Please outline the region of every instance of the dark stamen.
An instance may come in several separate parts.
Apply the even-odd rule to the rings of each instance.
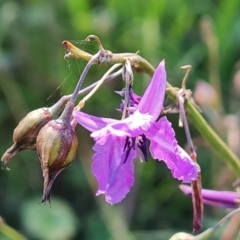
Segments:
[[[124,152],[126,149],[129,145],[129,137],[127,137],[125,143],[124,148]]]
[[[126,153],[123,163],[126,163],[127,160],[131,151],[131,149],[134,149],[135,151],[135,144],[136,138],[131,138],[127,137],[126,140],[124,147],[124,151],[126,151]]]
[[[138,146],[142,153],[144,157],[145,162],[148,162],[147,149],[146,143],[147,139],[145,135],[143,134],[138,137],[139,138],[138,142]]]

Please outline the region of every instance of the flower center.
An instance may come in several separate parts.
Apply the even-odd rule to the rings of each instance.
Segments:
[[[131,137],[127,137],[126,140],[124,147],[125,157],[123,163],[127,163],[126,162],[132,149],[135,150],[136,150],[136,147],[140,150],[143,155],[145,161],[147,162],[148,160],[147,151],[147,147],[146,143],[147,139],[145,135],[143,133],[142,135],[138,135],[140,136],[129,138]],[[139,156],[140,158],[142,157],[140,156]]]

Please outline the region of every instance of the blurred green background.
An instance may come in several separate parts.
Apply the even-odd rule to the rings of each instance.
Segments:
[[[164,58],[166,62],[168,81],[175,86],[180,86],[184,73],[179,70],[181,65],[192,64],[193,70],[187,84],[190,89],[195,90],[194,95],[209,123],[239,156],[240,146],[239,139],[240,71],[240,0],[210,0],[200,1],[194,0],[162,1],[133,0],[129,1],[115,0],[98,1],[88,0],[49,1],[35,0],[2,0],[0,4],[0,154],[12,145],[12,133],[17,124],[29,111],[45,106],[52,106],[61,96],[71,93],[86,62],[82,60],[70,59],[64,60],[65,48],[60,44],[64,40],[69,40],[78,47],[94,54],[97,50],[96,42],[86,43],[84,39],[90,34],[98,35],[104,47],[114,52],[137,52],[155,66]],[[152,161],[142,164],[136,161],[135,186],[123,202],[115,206],[111,206],[105,203],[102,196],[96,198],[94,192],[97,186],[90,169],[93,143],[87,131],[78,126],[79,144],[78,155],[73,164],[63,171],[54,183],[52,190],[52,207],[38,203],[41,201],[43,180],[39,161],[35,152],[25,151],[17,155],[8,165],[11,171],[0,170],[0,215],[6,223],[20,232],[29,239],[38,240],[53,240],[82,239],[87,240],[110,239],[135,239],[144,240],[167,239],[176,232],[183,231],[192,232],[192,210],[191,199],[183,195],[178,188],[179,182],[171,177],[170,172],[163,163]],[[202,168],[202,179],[204,188],[232,190],[232,182],[236,179],[223,161],[215,156],[196,130],[191,125],[191,131],[198,155],[198,161]],[[121,117],[115,109],[119,107],[120,99],[113,91],[124,88],[123,82],[119,79],[102,87],[86,105],[85,111],[100,116]],[[206,206],[203,229],[213,226],[227,211]],[[99,79],[106,71],[107,67],[93,66],[85,81],[85,86]],[[141,95],[151,77],[146,75],[135,75],[134,89]],[[185,148],[186,142],[184,130],[177,127],[178,115],[169,117],[175,127],[179,144]],[[0,240],[12,239],[0,232]],[[223,229],[215,235],[218,240]]]

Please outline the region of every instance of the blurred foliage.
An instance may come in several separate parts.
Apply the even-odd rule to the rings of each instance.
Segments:
[[[35,198],[27,201],[23,206],[21,210],[21,222],[23,226],[30,235],[31,236],[36,237],[36,236],[40,239],[46,239],[53,240],[57,239],[62,240],[67,239],[71,239],[75,233],[78,227],[80,230],[81,226],[78,220],[70,208],[68,204],[64,202],[54,198],[51,200],[54,201],[54,207],[50,209],[38,204],[36,207],[36,203],[39,198]],[[34,219],[34,221],[31,220]]]
[[[27,112],[40,107],[53,105],[60,96],[71,93],[86,62],[73,59],[63,60],[65,50],[61,44],[62,40],[69,40],[79,47],[92,53],[97,51],[96,43],[86,43],[84,39],[89,34],[94,34],[99,36],[105,48],[115,52],[135,52],[139,50],[141,55],[155,66],[165,57],[169,83],[179,87],[184,74],[178,68],[189,63],[194,67],[187,85],[192,90],[199,80],[205,80],[215,88],[217,100],[203,108],[203,113],[213,127],[229,144],[233,142],[238,145],[235,150],[239,157],[239,142],[232,140],[230,133],[239,130],[240,77],[236,75],[240,69],[239,55],[240,49],[240,33],[239,29],[240,19],[240,0],[170,1],[165,0],[157,1],[135,0],[129,1],[113,0],[99,1],[75,0],[61,1],[1,0],[0,7],[0,149],[1,154],[12,144],[12,132],[16,125]],[[108,206],[101,197],[95,198],[96,183],[90,171],[92,142],[88,132],[79,127],[78,132],[80,141],[79,154],[74,163],[63,172],[54,183],[52,191],[52,208],[38,204],[41,199],[39,195],[42,191],[42,180],[40,166],[36,152],[22,152],[9,163],[10,171],[0,171],[0,214],[8,224],[30,239],[36,240],[45,239],[141,239],[167,239],[176,232],[181,231],[191,232],[192,224],[192,212],[191,199],[186,198],[178,189],[179,182],[172,178],[170,173],[163,163],[152,161],[141,164],[136,162],[135,186],[125,200],[117,206]],[[232,189],[233,175],[220,159],[216,159],[202,139],[199,133],[191,126],[193,138],[197,148],[198,160],[202,168],[203,184],[204,188]],[[123,89],[123,83],[119,80],[110,83],[101,88],[87,104],[85,110],[99,116],[120,116],[114,109],[118,108],[120,99],[113,91]],[[204,229],[210,227],[227,213],[222,210],[205,207]],[[93,66],[85,82],[85,86],[99,79],[104,73],[105,67]],[[141,95],[150,78],[144,75],[135,75],[135,89]],[[178,116],[170,116],[177,133],[179,143],[184,147],[186,143],[184,131],[177,127]],[[238,120],[235,125],[226,120],[226,116],[233,116]],[[0,239],[9,239],[4,236],[0,235]]]

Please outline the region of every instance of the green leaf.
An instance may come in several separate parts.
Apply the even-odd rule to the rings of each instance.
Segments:
[[[31,236],[47,240],[57,240],[55,239],[61,240],[72,239],[76,232],[77,228],[77,220],[72,210],[67,203],[62,200],[56,198],[52,198],[52,204],[51,208],[48,204],[39,204],[39,198],[34,198],[26,202],[21,210],[21,221],[24,228]]]

